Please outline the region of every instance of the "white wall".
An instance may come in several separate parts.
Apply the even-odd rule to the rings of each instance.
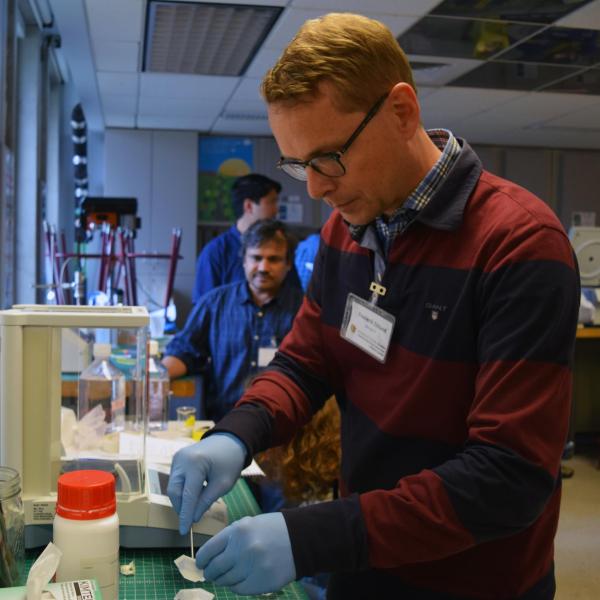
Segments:
[[[136,197],[138,201],[138,215],[143,221],[135,243],[136,251],[166,253],[170,251],[172,228],[182,228],[181,253],[183,259],[179,261],[175,283],[175,298],[180,314],[188,314],[194,278],[197,220],[197,188],[198,136],[196,132],[185,132],[109,129],[105,132],[104,147],[104,196],[117,196]],[[163,300],[168,261],[139,260],[137,264],[140,300],[144,300],[144,289],[160,304]]]

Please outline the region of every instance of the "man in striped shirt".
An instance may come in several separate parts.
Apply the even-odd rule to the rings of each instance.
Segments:
[[[208,579],[244,594],[271,591],[294,579],[317,572],[332,572],[327,598],[338,600],[389,598],[416,600],[549,600],[554,597],[553,544],[560,504],[560,459],[567,432],[571,392],[571,368],[579,299],[578,269],[565,232],[550,208],[527,190],[487,172],[468,143],[445,130],[425,131],[408,61],[388,28],[376,21],[352,14],[332,14],[306,22],[262,82],[271,126],[282,155],[278,166],[294,177],[306,181],[309,194],[335,209],[323,229],[310,287],[296,320],[273,362],[205,441],[177,453],[168,489],[184,533],[212,501],[226,491],[255,452],[286,441],[335,393],[341,412],[342,461],[339,500],[260,516],[230,525],[201,548],[195,558]]]

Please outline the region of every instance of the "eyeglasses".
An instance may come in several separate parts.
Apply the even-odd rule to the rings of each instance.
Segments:
[[[276,166],[295,179],[302,181],[307,181],[307,176],[306,168],[310,167],[322,175],[329,177],[341,177],[346,173],[346,169],[341,161],[341,157],[345,154],[356,139],[369,122],[377,113],[389,94],[386,94],[379,98],[346,142],[339,151],[331,152],[316,156],[306,161],[293,158],[287,158],[282,156]]]

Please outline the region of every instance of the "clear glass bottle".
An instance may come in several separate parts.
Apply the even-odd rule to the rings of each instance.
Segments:
[[[19,472],[9,467],[0,467],[0,587],[11,587],[24,584],[25,572],[24,531],[24,512],[21,497],[21,485]]]
[[[150,340],[149,345],[149,375],[148,408],[147,412],[148,418],[148,426],[149,430],[163,430],[167,428],[167,419],[168,401],[170,393],[170,378],[167,370],[161,363],[159,359],[158,344],[157,340]]]
[[[126,382],[124,373],[110,362],[111,344],[95,343],[93,347],[93,362],[80,374],[78,392],[78,418],[80,419],[97,405],[101,405],[105,412],[105,419],[108,424],[106,432],[124,431],[125,425]]]

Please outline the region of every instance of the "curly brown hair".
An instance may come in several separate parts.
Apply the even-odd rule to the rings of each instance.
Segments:
[[[305,425],[287,445],[269,449],[256,457],[258,462],[269,478],[281,483],[286,500],[296,502],[328,499],[338,478],[340,463],[340,414],[335,398],[331,396],[321,410],[314,415],[310,422]]]

